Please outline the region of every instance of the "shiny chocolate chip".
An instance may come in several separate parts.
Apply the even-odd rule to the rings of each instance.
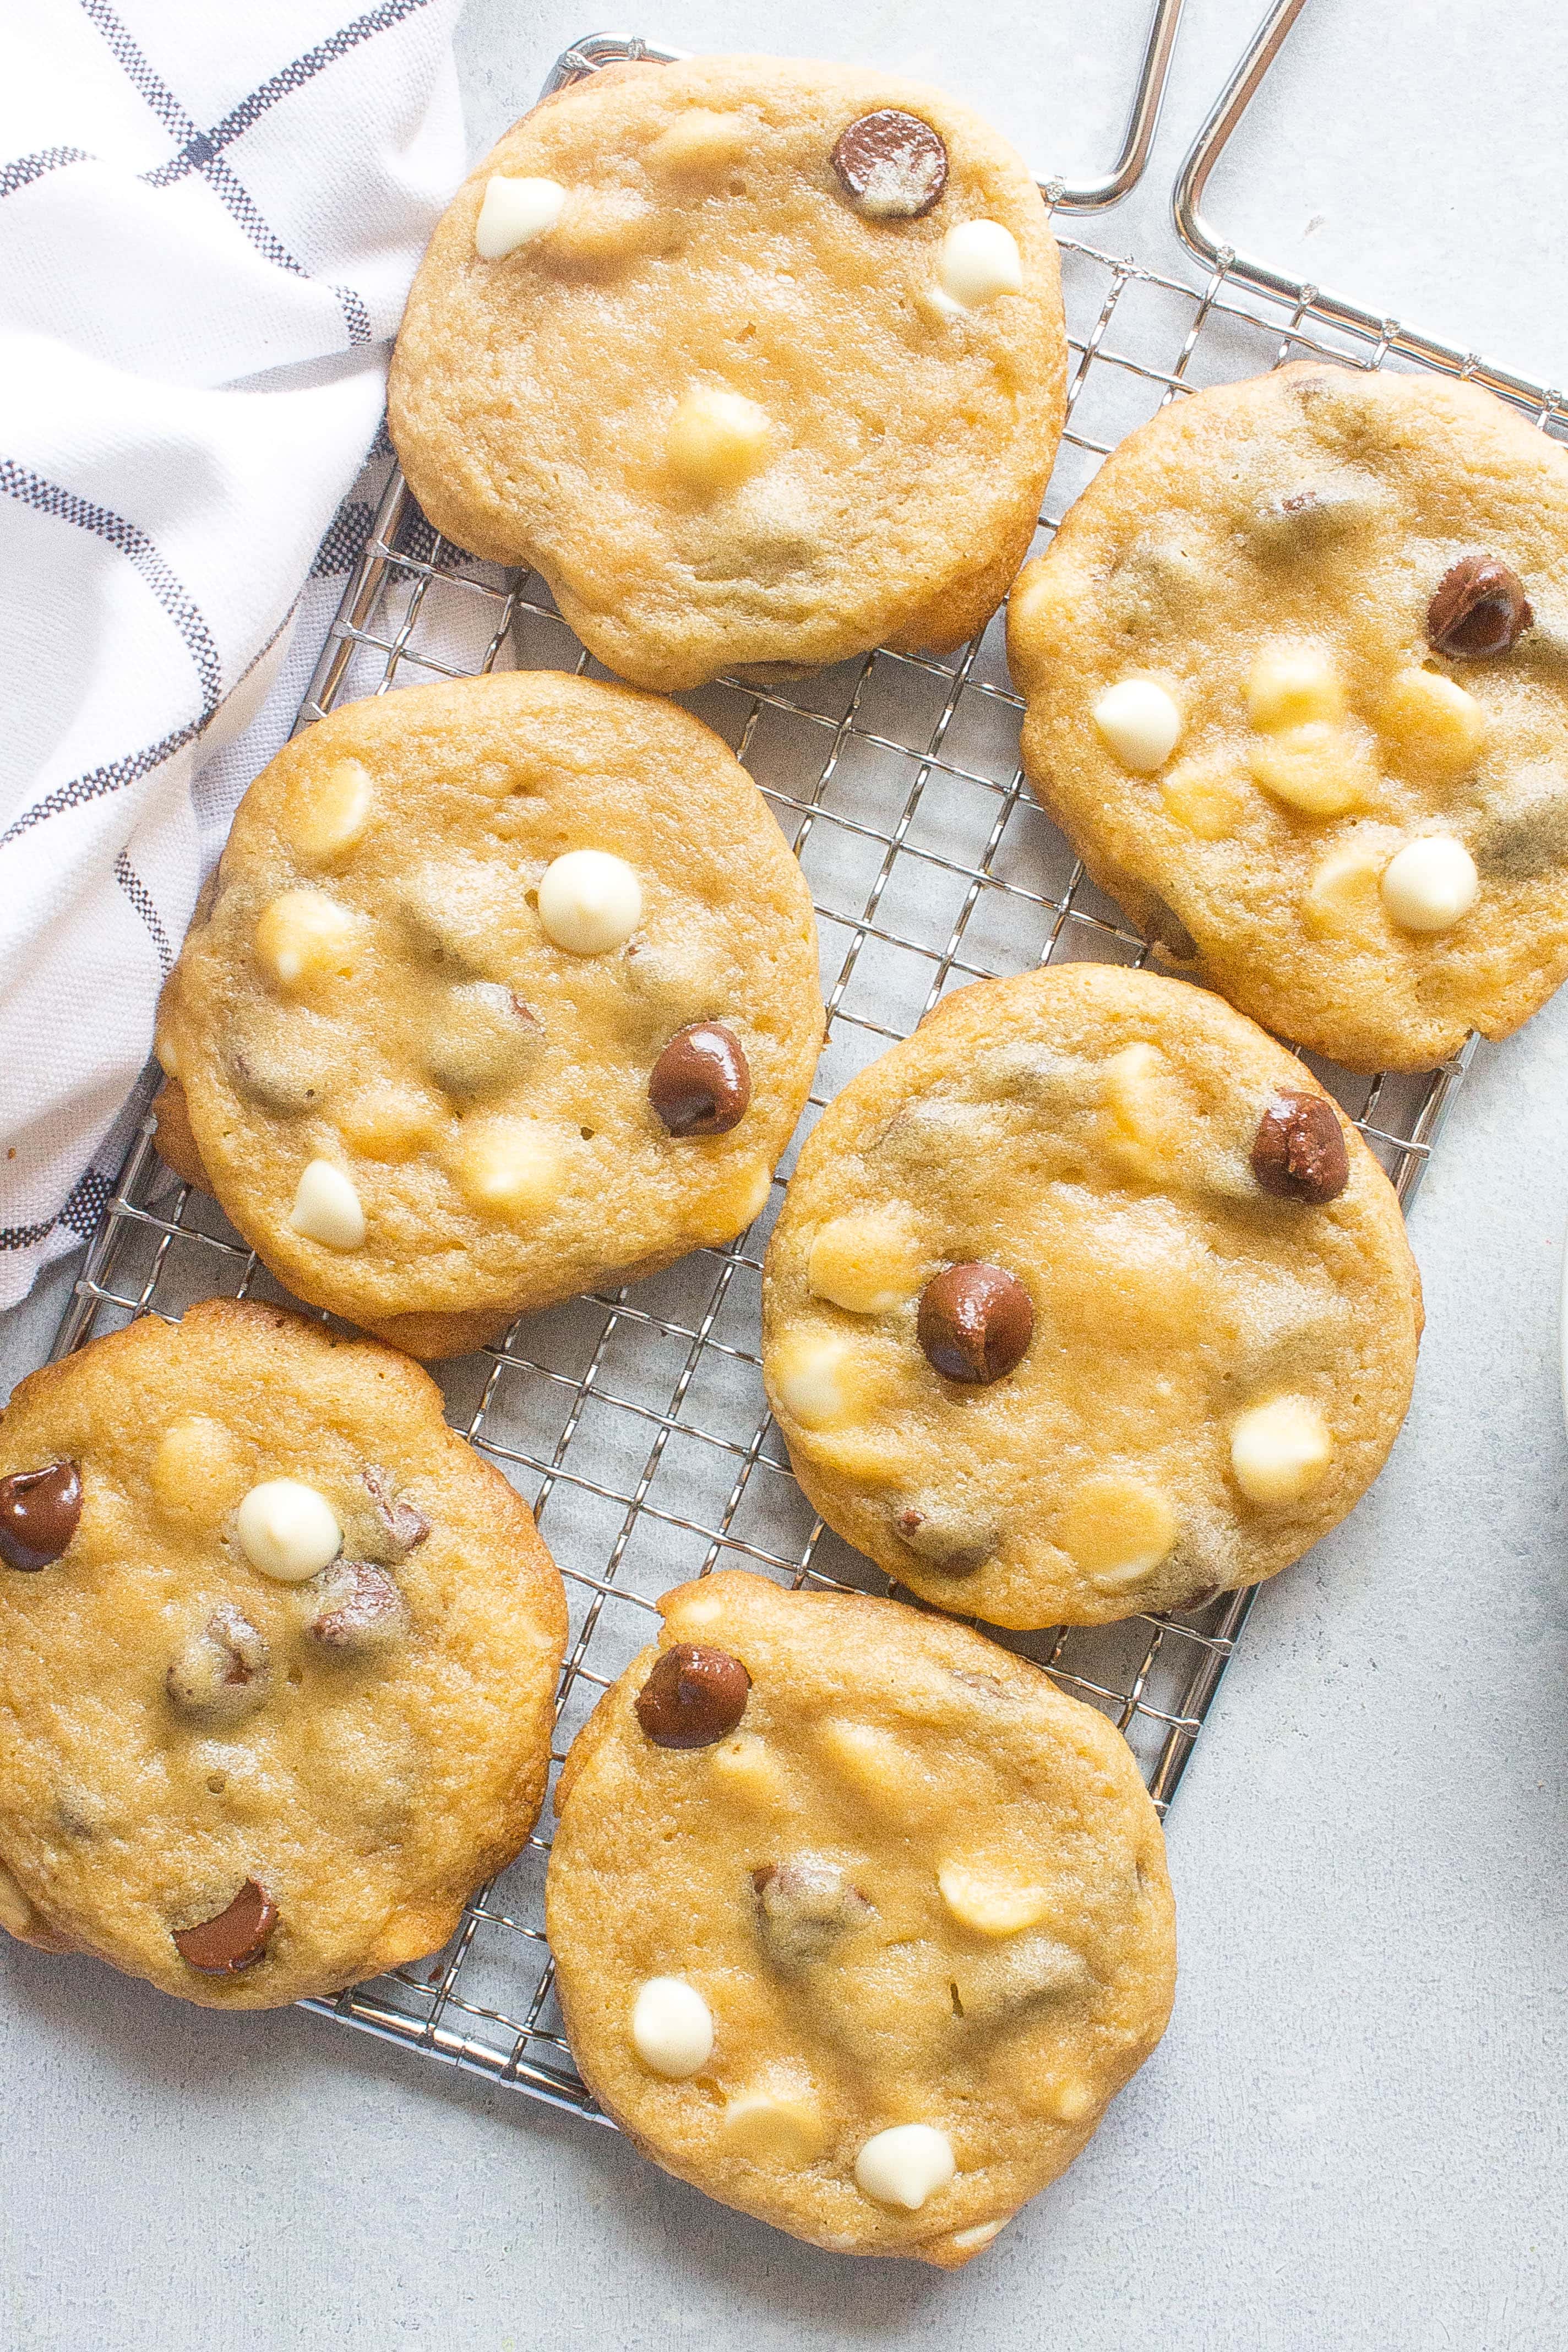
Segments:
[[[82,1489],[77,1464],[66,1459],[38,1470],[14,1473],[0,1479],[0,1556],[10,1568],[27,1572],[38,1571],[63,1555],[76,1533],[82,1509]]]
[[[948,153],[941,136],[921,119],[897,109],[879,109],[851,122],[841,134],[832,152],[833,166],[850,201],[861,214],[879,219],[915,218],[929,213],[942,197],[948,176]]]
[[[1340,1196],[1349,1181],[1349,1160],[1343,1132],[1332,1104],[1322,1095],[1290,1092],[1279,1095],[1261,1118],[1251,1153],[1251,1166],[1260,1188],[1277,1197],[1321,1206]]]
[[[918,1308],[917,1337],[932,1368],[950,1380],[971,1384],[989,1384],[1011,1372],[1024,1357],[1031,1339],[1035,1315],[1028,1293],[1014,1276],[994,1265],[979,1261],[952,1265],[925,1286]]]
[[[279,1923],[279,1911],[270,1895],[257,1881],[249,1878],[225,1910],[204,1923],[174,1933],[173,1940],[186,1964],[203,1974],[227,1975],[250,1968],[264,1957],[270,1938]]]
[[[727,1027],[716,1023],[700,1023],[682,1029],[668,1042],[656,1062],[648,1085],[649,1100],[656,1114],[668,1133],[680,1138],[719,1135],[733,1129],[743,1117],[751,1099],[751,1075],[742,1044]]]
[[[1519,577],[1506,565],[1490,556],[1474,555],[1463,558],[1446,572],[1429,604],[1426,628],[1434,649],[1451,658],[1464,660],[1488,658],[1510,650],[1534,618]]]
[[[346,1655],[374,1649],[404,1636],[410,1627],[407,1606],[395,1581],[382,1568],[364,1560],[338,1560],[313,1581],[311,1591],[317,1608],[307,1631],[315,1642],[329,1652]]]
[[[715,1744],[737,1727],[746,1708],[751,1684],[749,1673],[739,1660],[720,1649],[679,1643],[661,1654],[634,1703],[639,1725],[652,1742],[666,1748],[692,1749]]]
[[[752,1878],[758,1934],[769,1958],[783,1970],[791,1973],[827,1958],[843,1937],[871,1916],[874,1907],[837,1863],[826,1857],[807,1853],[754,1869]]]
[[[271,1681],[268,1645],[260,1632],[233,1605],[221,1603],[201,1629],[191,1636],[167,1670],[165,1683],[170,1701],[180,1713],[212,1723],[238,1721],[267,1699]]]
[[[366,1465],[362,1474],[363,1481],[370,1494],[389,1544],[395,1554],[405,1554],[425,1541],[430,1531],[430,1522],[424,1511],[405,1496],[397,1496],[392,1474],[376,1465]]]

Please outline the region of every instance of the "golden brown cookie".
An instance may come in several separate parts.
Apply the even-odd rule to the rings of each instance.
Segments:
[[[767,1253],[763,1297],[763,1377],[798,1479],[826,1522],[928,1601],[1011,1628],[1098,1622],[1193,1601],[1280,1570],[1342,1518],[1380,1470],[1408,1407],[1421,1321],[1419,1282],[1391,1185],[1307,1067],[1213,993],[1110,965],[1068,964],[959,989],[833,1101],[803,1149]]]
[[[654,2160],[717,2198],[810,2242],[845,2252],[913,2256],[947,2268],[965,2263],[1078,2154],[1165,2027],[1175,1979],[1173,1913],[1159,1823],[1126,1743],[1105,1718],[970,1629],[891,1603],[843,1593],[793,1593],[752,1575],[724,1571],[665,1595],[663,1635],[609,1689],[573,1746],[559,1783],[546,1919],[573,2055],[600,2102]]]
[[[1357,372],[1303,362],[1173,402],[1116,449],[1066,518],[1050,551],[1022,574],[1009,605],[1009,663],[1027,702],[1022,749],[1030,781],[1095,877],[1151,936],[1272,1030],[1357,1068],[1424,1069],[1456,1051],[1470,1028],[1501,1038],[1539,1008],[1568,971],[1568,452],[1478,386],[1426,375]]]
[[[641,685],[674,690],[736,667],[805,670],[874,646],[943,651],[973,635],[999,603],[1026,551],[1063,422],[1065,348],[1056,250],[1037,186],[1016,152],[969,110],[926,86],[859,68],[742,56],[597,74],[523,117],[476,170],[441,220],[409,297],[389,383],[389,426],[409,481],[431,521],[460,545],[500,562],[537,567],[573,627],[605,665]]]
[[[755,787],[720,739],[680,709],[626,689],[547,673],[515,673],[404,691],[343,707],[289,743],[251,785],[237,814],[210,905],[199,909],[160,1005],[158,1051],[171,1083],[160,1103],[160,1150],[188,1181],[205,1181],[245,1238],[294,1293],[422,1356],[449,1355],[497,1336],[519,1312],[652,1271],[700,1244],[727,1243],[756,1215],[808,1091],[823,1034],[814,917],[800,869]]]
[[[262,2009],[327,1992],[430,1953],[453,1932],[468,1893],[516,1854],[537,1816],[548,1770],[552,1701],[567,1628],[562,1582],[521,1496],[446,1424],[435,1384],[406,1359],[256,1304],[211,1299],[174,1326],[147,1317],[24,1380],[0,1420],[0,1926],[48,1949],[86,1951],[203,2006]]]

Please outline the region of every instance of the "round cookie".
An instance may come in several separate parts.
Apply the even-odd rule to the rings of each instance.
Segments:
[[[768,1251],[763,1288],[763,1374],[797,1478],[823,1519],[906,1585],[934,1604],[1011,1628],[1098,1622],[1188,1604],[1278,1572],[1341,1520],[1380,1470],[1409,1403],[1421,1318],[1418,1278],[1390,1183],[1309,1071],[1221,999],[1187,984],[1116,967],[1074,963],[959,989],[830,1104],[802,1152]]]
[[[1568,970],[1568,452],[1484,391],[1461,382],[1298,363],[1168,405],[1115,450],[1065,520],[1050,551],[1024,572],[1010,603],[1008,659],[1027,702],[1022,752],[1033,785],[1092,873],[1149,934],[1271,1029],[1355,1068],[1423,1069],[1456,1051],[1470,1028],[1501,1038],[1539,1008]]]
[[[210,903],[200,908],[160,1005],[158,1051],[170,1082],[160,1100],[159,1148],[181,1174],[211,1189],[244,1237],[292,1291],[421,1356],[448,1355],[493,1339],[519,1312],[652,1271],[700,1244],[727,1243],[756,1215],[806,1097],[823,1034],[814,918],[801,871],[754,785],[720,740],[681,709],[626,689],[547,673],[516,673],[399,692],[344,707],[290,742],[251,785],[236,817]]]
[[[54,1951],[82,1950],[203,2006],[256,2009],[328,1993],[436,1950],[456,1928],[466,1896],[519,1851],[542,1804],[566,1616],[561,1580],[521,1497],[446,1424],[435,1384],[407,1360],[255,1303],[208,1300],[174,1326],[147,1317],[24,1380],[0,1419],[0,1926]]]
[[[679,690],[734,669],[795,674],[876,646],[944,652],[975,634],[1002,599],[1030,541],[1063,422],[1066,350],[1056,248],[1036,184],[1014,151],[969,110],[926,86],[858,68],[743,56],[608,69],[560,92],[522,119],[476,169],[438,225],[410,295],[389,376],[389,427],[410,485],[433,524],[476,554],[539,570],[582,640],[611,668],[646,687]]]
[[[559,1782],[546,1918],[566,2029],[580,2070],[601,2103],[654,2160],[721,2200],[821,2246],[956,2266],[968,2260],[1078,2154],[1165,2028],[1174,1988],[1174,1920],[1160,1826],[1125,1741],[1104,1717],[969,1628],[889,1602],[840,1593],[792,1593],[752,1575],[723,1571],[666,1594],[661,1643],[634,1660],[574,1741]]]

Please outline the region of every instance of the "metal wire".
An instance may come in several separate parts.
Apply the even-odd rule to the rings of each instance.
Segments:
[[[682,698],[732,744],[772,803],[812,883],[826,957],[828,1040],[807,1118],[947,991],[971,979],[1076,957],[1142,965],[1152,951],[1099,892],[1025,788],[1016,751],[1020,705],[1006,678],[1000,618],[957,656],[930,661],[880,651],[776,692],[725,681]],[[656,1596],[681,1579],[734,1563],[789,1582],[887,1591],[884,1578],[814,1519],[764,1409],[756,1339],[762,1255],[771,1208],[729,1249],[699,1251],[651,1282],[584,1297],[517,1325],[500,1346],[441,1369],[451,1421],[527,1494],[569,1588],[572,1630],[558,1711],[556,1762],[598,1696],[654,1631]],[[1062,237],[1071,356],[1068,428],[1040,526],[1046,536],[1112,445],[1168,400],[1307,354],[1366,365],[1399,363],[1388,342],[1368,349],[1316,313],[1305,291],[1284,302],[1216,268],[1196,287]],[[437,539],[395,471],[301,711],[302,725],[350,698],[502,665],[595,670],[537,577],[510,578]],[[602,2122],[563,2040],[542,1920],[548,1816],[517,1863],[471,1901],[453,1943],[433,1962],[310,2007]],[[1169,1803],[1251,1605],[1247,1591],[1179,1613],[1004,1640],[1121,1726],[1162,1811]],[[208,1201],[172,1183],[142,1133],[93,1240],[56,1353],[142,1312],[174,1317],[204,1295],[285,1297]],[[1355,1077],[1314,1061],[1409,1203],[1468,1058],[1419,1076]],[[568,51],[551,86],[641,46],[596,40],[592,60]]]

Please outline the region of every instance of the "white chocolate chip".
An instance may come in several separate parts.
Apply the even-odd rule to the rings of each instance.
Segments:
[[[319,1158],[308,1163],[300,1175],[288,1221],[291,1231],[338,1251],[356,1250],[365,1242],[366,1221],[361,1199],[351,1179],[332,1162]]]
[[[464,1122],[452,1159],[453,1171],[469,1205],[482,1213],[521,1218],[546,1207],[558,1192],[562,1181],[562,1152],[552,1134],[540,1122],[522,1117],[500,1117]]]
[[[258,961],[275,985],[286,994],[300,994],[325,978],[345,977],[353,970],[357,925],[351,912],[321,892],[304,887],[284,891],[266,907],[258,920],[255,940]]]
[[[316,1489],[298,1480],[279,1477],[253,1487],[241,1501],[236,1519],[239,1545],[252,1566],[269,1578],[286,1583],[300,1583],[319,1573],[337,1557],[342,1539],[341,1526],[327,1501]]]
[[[1377,774],[1363,741],[1347,725],[1323,720],[1308,720],[1257,737],[1248,747],[1247,765],[1254,781],[1278,802],[1303,815],[1317,819],[1343,814],[1367,806],[1376,794]]]
[[[1133,773],[1152,774],[1174,750],[1183,731],[1183,717],[1173,697],[1157,680],[1131,677],[1118,682],[1100,696],[1091,714],[1097,730],[1115,757]]]
[[[810,1292],[849,1312],[869,1316],[883,1314],[902,1304],[919,1286],[922,1262],[910,1235],[888,1219],[877,1215],[849,1214],[834,1219],[818,1230],[810,1247],[807,1278]]]
[[[637,2055],[649,2069],[670,2079],[682,2079],[696,2074],[708,2061],[714,2044],[713,2019],[708,2004],[697,1989],[680,1978],[659,1977],[645,1981],[638,1992],[633,2010],[632,2040]]]
[[[1062,2080],[1056,2085],[1049,2102],[1050,2110],[1061,2121],[1071,2124],[1080,2121],[1091,2111],[1094,2104],[1093,2095],[1088,2085],[1079,2080],[1068,2077]]]
[[[815,2102],[805,2095],[759,2092],[741,2095],[727,2100],[722,2120],[726,2141],[740,2154],[754,2160],[790,2166],[805,2166],[822,2151],[826,2137],[821,2115]]]
[[[1479,758],[1486,736],[1486,714],[1479,700],[1455,681],[1436,671],[1410,668],[1394,675],[1378,714],[1378,726],[1397,757],[1390,763],[1426,782],[1446,783],[1468,773]]]
[[[8,1871],[0,1867],[0,1927],[19,1937],[27,1936],[34,1917],[32,1906]]]
[[[498,174],[489,176],[475,229],[475,249],[480,258],[493,262],[547,232],[559,217],[565,202],[566,191],[560,184],[543,177],[511,177]]]
[[[1319,1483],[1333,1454],[1333,1438],[1319,1410],[1308,1400],[1284,1395],[1241,1413],[1231,1429],[1231,1460],[1236,1481],[1248,1499],[1266,1507],[1282,1507],[1299,1500]]]
[[[154,1050],[160,1065],[167,1077],[177,1080],[179,1076],[177,1052],[173,1037],[165,1033],[158,1035],[155,1040]]]
[[[827,1430],[846,1419],[851,1411],[853,1385],[848,1376],[855,1357],[851,1341],[838,1337],[799,1335],[782,1349],[774,1369],[776,1393],[784,1411],[808,1430]]]
[[[725,390],[699,387],[685,396],[672,417],[667,436],[667,457],[673,470],[689,487],[700,490],[735,488],[760,470],[766,461],[773,431],[766,412],[748,397]]]
[[[1424,835],[1409,843],[1394,856],[1382,874],[1381,897],[1389,915],[1401,929],[1430,934],[1449,929],[1470,909],[1478,894],[1479,877],[1475,863],[1465,845],[1451,835]]]
[[[862,2147],[855,2164],[855,2179],[862,2192],[875,2200],[913,2211],[921,2210],[931,2197],[952,2182],[956,2168],[951,2142],[944,2132],[927,2125],[910,2124],[893,2126],[874,2136]]]
[[[331,864],[356,845],[363,835],[372,806],[373,781],[369,772],[356,760],[338,761],[321,776],[301,781],[293,793],[284,830],[296,854],[308,864]]]
[[[1082,1573],[1101,1591],[1117,1592],[1144,1580],[1163,1562],[1176,1539],[1176,1520],[1171,1503],[1163,1491],[1128,1475],[1110,1473],[1086,1479],[1074,1490],[1061,1514],[1058,1539]]]
[[[1253,728],[1269,731],[1307,722],[1334,720],[1342,716],[1345,705],[1343,688],[1334,666],[1321,650],[1312,646],[1282,646],[1264,648],[1256,657],[1248,677],[1247,694],[1248,715]]]
[[[950,2242],[954,2249],[968,2254],[976,2252],[994,2241],[1006,2225],[1006,2219],[975,2225],[952,2233]]]
[[[568,952],[583,956],[599,956],[622,947],[639,925],[643,911],[642,887],[635,869],[621,857],[600,850],[585,849],[564,853],[551,864],[538,886],[537,903],[540,922],[552,943]]]
[[[745,157],[752,142],[752,126],[746,115],[690,106],[651,142],[647,151],[647,163],[675,177],[704,178],[726,171]]]
[[[936,1874],[939,1889],[950,1912],[961,1924],[977,1933],[994,1937],[1009,1937],[1039,1924],[1047,1916],[1051,1903],[1047,1890],[996,1871],[951,1859],[941,1864]]]
[[[1339,846],[1329,852],[1315,869],[1302,908],[1303,927],[1314,938],[1352,937],[1384,929],[1379,905],[1379,884],[1386,853],[1380,838],[1360,828]]]
[[[956,224],[944,237],[938,262],[938,286],[948,303],[963,313],[985,306],[1003,295],[1020,291],[1023,284],[1021,258],[1016,239],[1005,226],[987,218]]]

